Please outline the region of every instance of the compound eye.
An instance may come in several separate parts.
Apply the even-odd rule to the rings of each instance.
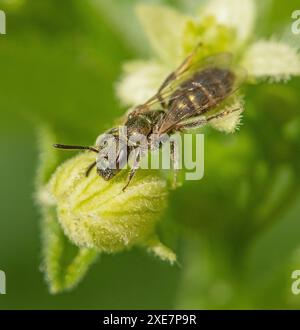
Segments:
[[[100,157],[97,161],[97,168],[100,170],[106,170],[110,168],[110,164],[107,158],[103,157]]]
[[[112,133],[114,129],[112,130],[111,130],[106,133],[99,135],[96,141],[96,146],[97,146],[101,149],[111,146],[114,146],[116,143],[116,139],[114,135]]]

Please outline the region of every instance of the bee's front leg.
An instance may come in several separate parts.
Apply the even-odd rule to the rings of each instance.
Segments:
[[[85,176],[88,177],[91,172],[96,165],[97,164],[96,161],[94,162],[88,167],[86,171]]]
[[[241,111],[241,108],[234,108],[236,109],[222,111],[214,115],[210,116],[206,118],[203,117],[199,119],[195,118],[195,120],[187,124],[178,124],[175,128],[176,131],[185,132],[189,132],[190,130],[199,128],[207,124],[211,121],[215,119],[219,119],[224,118],[229,115],[235,112],[240,111]]]
[[[134,162],[130,171],[126,185],[122,188],[123,193],[127,188],[132,180],[136,172],[139,168],[139,165],[141,157],[141,150],[137,151],[136,158],[135,156]]]

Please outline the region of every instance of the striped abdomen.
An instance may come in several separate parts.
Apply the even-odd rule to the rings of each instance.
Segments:
[[[230,94],[233,88],[235,77],[234,73],[226,69],[214,68],[209,68],[196,73],[189,79],[180,85],[171,97],[171,101],[169,103],[169,108],[165,118],[161,131],[167,132],[166,131],[180,121],[208,111],[216,106]]]

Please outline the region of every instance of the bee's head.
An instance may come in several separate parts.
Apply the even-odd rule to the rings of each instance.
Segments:
[[[96,159],[97,167],[97,172],[103,179],[108,181],[114,177],[127,163],[127,146],[122,144],[118,136],[104,135],[100,141],[99,139],[98,148],[99,151]]]

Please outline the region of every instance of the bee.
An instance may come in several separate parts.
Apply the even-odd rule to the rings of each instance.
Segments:
[[[127,129],[127,136],[121,136],[117,127],[111,129],[105,133],[112,134],[119,143],[137,134],[141,134],[147,137],[148,145],[153,145],[152,137],[156,136],[158,140],[164,134],[170,135],[176,132],[185,132],[202,126],[217,118],[222,118],[239,109],[218,111],[230,96],[237,91],[247,76],[244,70],[233,66],[233,56],[229,53],[220,53],[195,61],[197,50],[194,50],[182,63],[177,69],[169,74],[158,89],[157,93],[143,104],[137,106],[126,115],[123,124]],[[94,147],[57,144],[53,146],[58,149],[81,150],[88,150],[97,154],[95,161],[87,168],[86,177],[96,167],[97,173],[105,180],[110,180],[119,172],[128,161],[128,155],[136,146],[126,146],[126,153],[121,147],[115,157],[116,167],[103,166],[103,148],[99,140]],[[137,150],[126,184],[123,191],[127,188],[137,171],[142,154],[142,150]],[[173,167],[174,169],[174,143],[170,142]]]

